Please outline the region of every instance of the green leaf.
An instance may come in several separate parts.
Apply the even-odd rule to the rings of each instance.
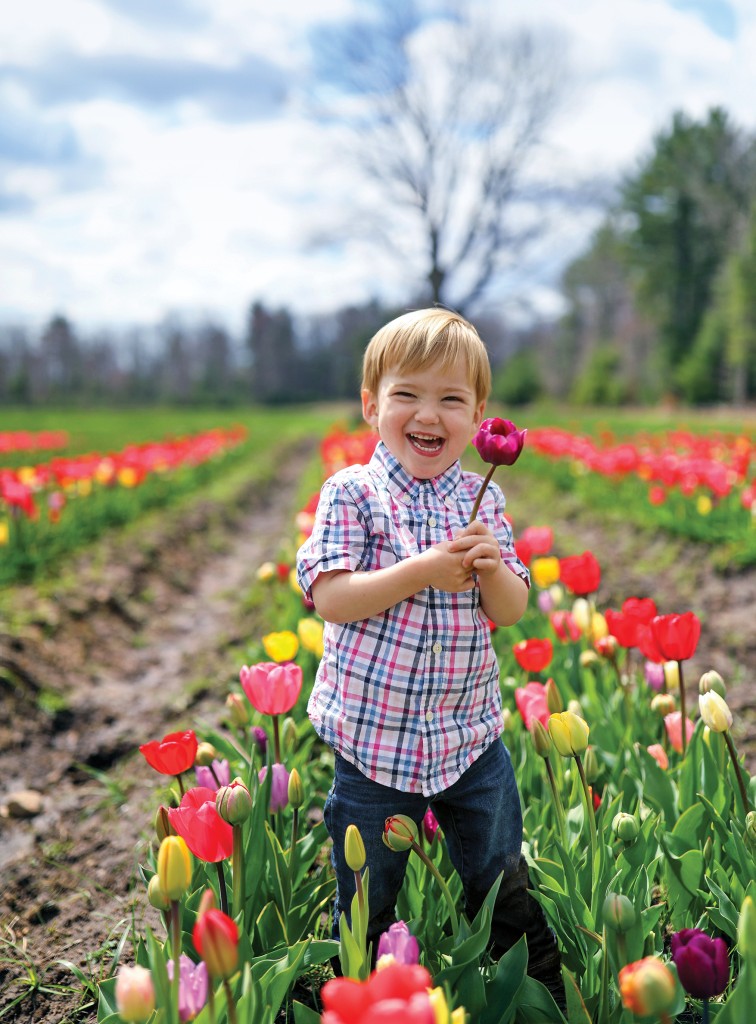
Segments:
[[[295,1000],[292,1003],[295,1024],[320,1024],[321,1018],[320,1014],[316,1012],[311,1008]]]
[[[495,972],[485,986],[487,1005],[480,1013],[477,1024],[510,1024],[514,1019],[517,1007],[517,996],[525,980],[528,960],[527,943],[524,936],[503,955],[497,963]]]

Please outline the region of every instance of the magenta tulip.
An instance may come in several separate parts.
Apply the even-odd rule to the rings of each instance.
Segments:
[[[728,953],[725,941],[721,938],[712,938],[698,928],[688,928],[673,934],[671,938],[671,951],[681,984],[690,995],[699,999],[709,999],[722,993],[727,986],[730,974]]]
[[[514,464],[520,455],[526,438],[527,429],[518,430],[513,422],[498,418],[488,418],[482,422],[479,429],[473,438],[473,444],[484,461],[494,466]]]
[[[417,964],[419,960],[419,948],[417,940],[410,932],[405,922],[399,921],[392,924],[387,931],[380,934],[377,953],[378,960],[384,956],[391,956],[395,962],[403,964]]]
[[[276,812],[286,807],[288,800],[288,793],[289,773],[283,764],[279,763],[273,763],[272,768],[273,773],[272,777],[270,799],[270,812]],[[263,783],[267,775],[267,764],[259,771],[258,776],[260,783]]]

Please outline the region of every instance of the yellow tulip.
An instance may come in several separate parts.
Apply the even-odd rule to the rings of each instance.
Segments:
[[[323,625],[321,621],[313,617],[300,619],[297,626],[297,633],[302,647],[319,657],[322,657],[324,649],[323,642]]]
[[[0,520],[0,546],[8,545],[9,541],[10,534],[8,522],[4,520]]]
[[[428,997],[434,1012],[435,1020],[435,1024],[465,1024],[465,1011],[463,1007],[459,1007],[450,1013],[444,990],[440,986],[429,990]]]
[[[572,615],[578,627],[584,634],[588,632],[591,620],[591,608],[589,602],[584,598],[580,597],[575,600],[572,607]]]
[[[591,636],[594,641],[601,638],[606,637],[609,633],[608,625],[603,614],[599,612],[593,612],[591,619]]]
[[[707,495],[702,494],[697,498],[696,505],[697,512],[702,516],[706,516],[710,514],[713,506],[711,498]]]
[[[551,714],[548,723],[548,729],[557,751],[563,756],[583,755],[588,745],[589,727],[585,720],[570,711],[565,711],[560,713]]]
[[[680,686],[679,664],[676,660],[668,661],[663,664],[664,675],[667,691],[678,691]]]
[[[258,580],[265,582],[269,581],[275,578],[276,574],[276,567],[274,563],[270,561],[265,561],[258,569],[256,575]]]
[[[552,556],[535,558],[530,565],[531,580],[541,589],[545,589],[556,583],[560,577],[560,569],[559,558]]]
[[[299,646],[299,642],[296,634],[289,630],[273,632],[263,636],[262,641],[265,652],[271,660],[278,663],[293,660],[297,653]]]
[[[183,837],[170,835],[164,838],[159,846],[157,868],[161,889],[169,900],[179,900],[191,883],[192,872],[191,855]]]
[[[361,871],[365,864],[366,858],[366,854],[364,842],[358,828],[354,823],[347,826],[345,837],[345,858],[350,869],[355,872]]]

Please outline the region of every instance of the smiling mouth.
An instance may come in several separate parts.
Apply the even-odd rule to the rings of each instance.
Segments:
[[[436,435],[410,433],[407,436],[410,443],[415,450],[424,455],[436,455],[443,447],[445,443],[445,439]]]

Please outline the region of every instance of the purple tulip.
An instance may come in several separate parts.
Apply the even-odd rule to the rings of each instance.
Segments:
[[[197,782],[197,786],[216,790],[230,784],[230,767],[228,761],[224,759],[220,760],[214,759],[211,766],[196,766],[195,770]]]
[[[649,687],[656,692],[660,692],[664,685],[665,677],[663,664],[650,661],[646,661],[644,665],[644,673],[646,681]]]
[[[256,747],[262,755],[266,755],[268,739],[267,734],[263,728],[259,726],[253,726],[251,730],[253,741]]]
[[[429,844],[433,841],[439,828],[439,824],[431,808],[429,807],[426,812],[422,822],[423,833],[426,840]]]
[[[700,929],[683,929],[671,936],[672,957],[676,966],[680,982],[688,993],[695,998],[707,999],[722,993],[727,986],[730,972],[727,945],[721,937],[713,939]]]
[[[178,1009],[180,1020],[184,1022],[193,1020],[206,1004],[208,996],[208,974],[206,965],[203,960],[196,964],[185,954],[181,954],[179,961],[179,994]],[[168,977],[173,981],[173,960],[169,960],[166,965]]]
[[[519,431],[513,422],[498,418],[488,418],[482,422],[480,428],[473,438],[473,444],[484,461],[495,466],[514,464],[519,457],[525,441],[527,429]]]
[[[413,965],[419,963],[419,949],[417,940],[410,932],[405,922],[400,921],[391,925],[387,931],[381,934],[378,945],[377,958],[379,959],[383,956],[391,956],[398,964]]]
[[[285,807],[288,803],[288,791],[289,773],[283,764],[279,763],[274,763],[272,767],[273,774],[271,787],[270,802],[270,812],[276,812]],[[264,782],[267,774],[267,764],[258,772],[258,777],[261,784]]]

